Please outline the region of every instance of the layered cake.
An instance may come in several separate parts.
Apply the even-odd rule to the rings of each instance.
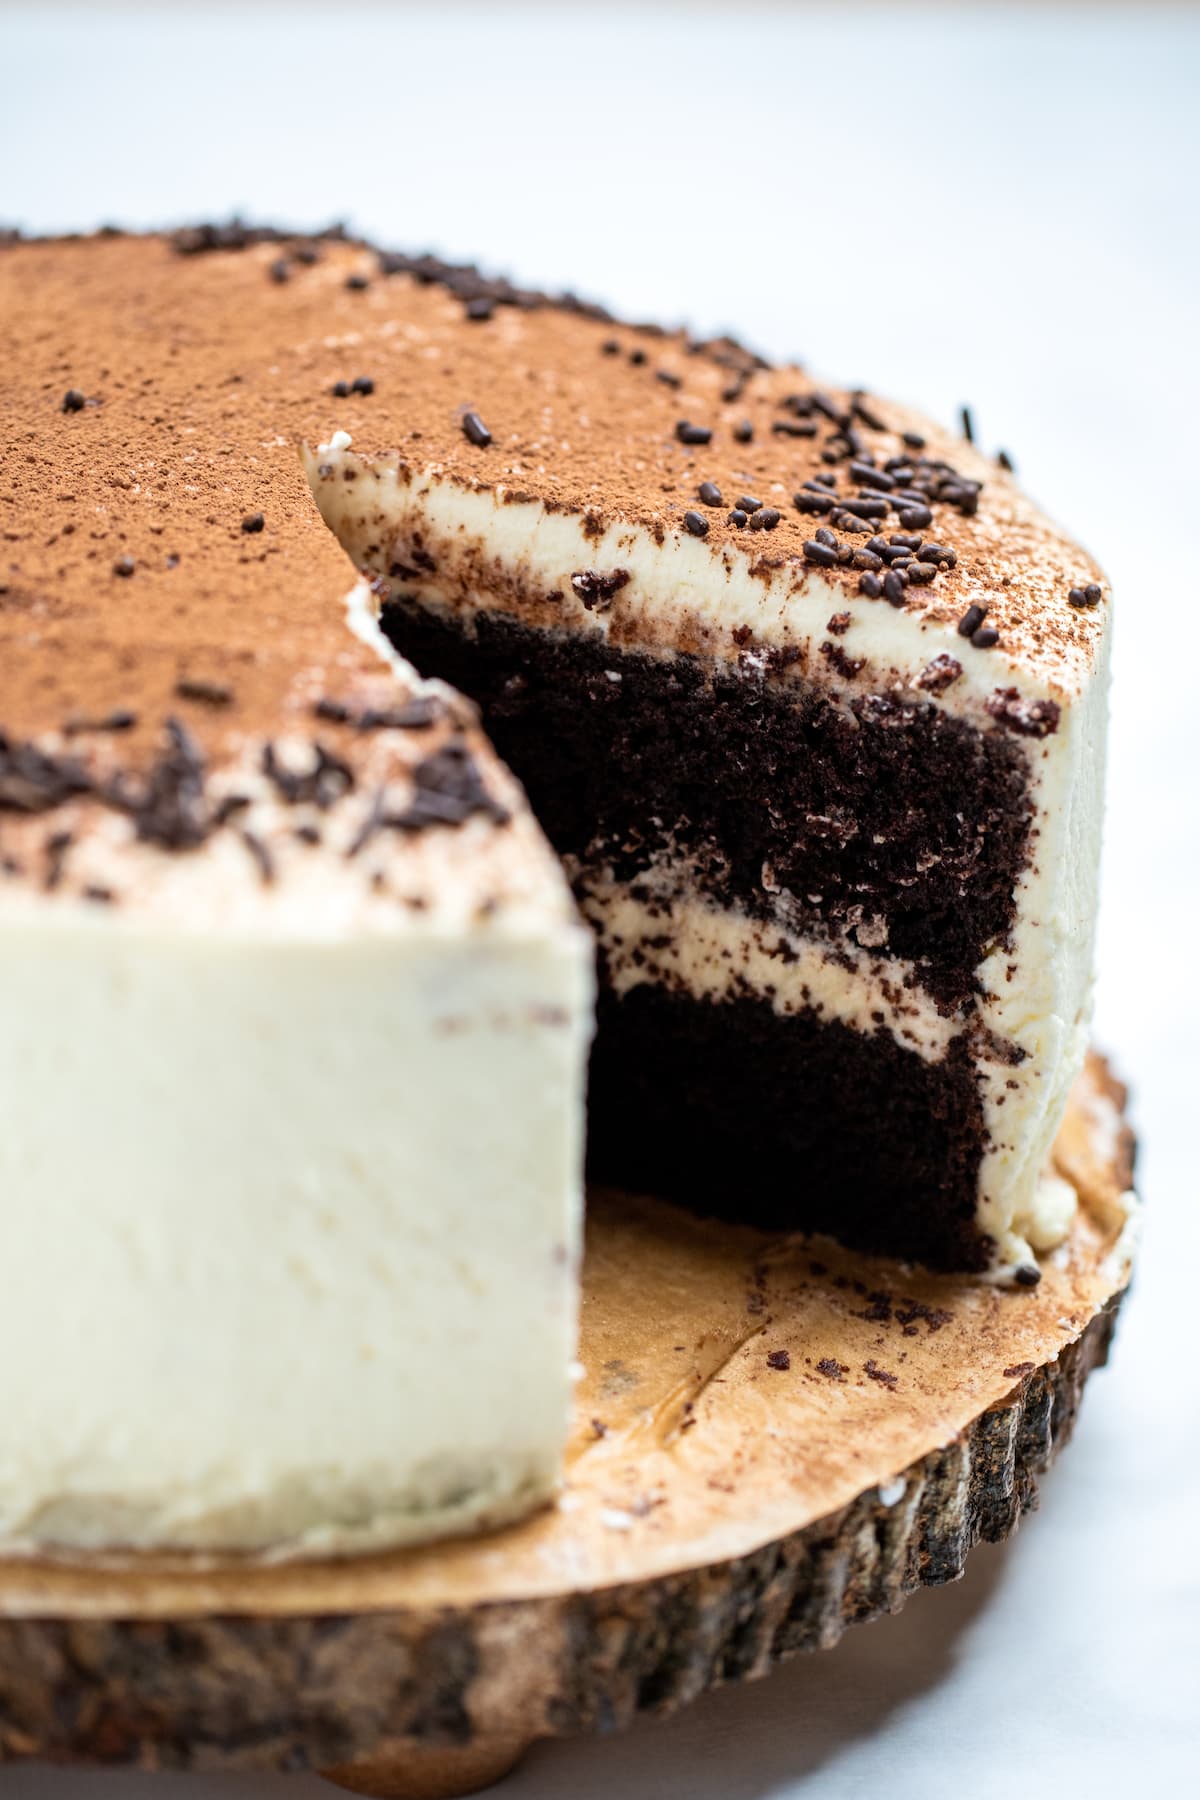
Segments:
[[[736,345],[632,327],[420,264],[374,280],[357,300],[353,358],[374,385],[325,409],[337,426],[306,452],[316,502],[358,566],[372,577],[383,630],[409,656],[478,700],[489,732],[565,861],[600,948],[601,993],[589,1104],[590,1160],[597,1173],[761,1225],[825,1229],[862,1248],[1035,1282],[1036,1256],[1062,1238],[1073,1201],[1044,1166],[1087,1036],[1102,803],[1110,598],[1094,563],[1021,495],[1008,468],[904,409],[767,364]]]
[[[351,572],[311,503],[292,440],[285,376],[272,366],[313,323],[259,305],[267,278],[251,263],[189,265],[158,240],[18,247],[0,255],[5,463],[0,591],[0,1166],[0,1365],[8,1372],[0,1435],[0,1536],[6,1545],[153,1545],[318,1551],[409,1540],[510,1518],[553,1492],[569,1415],[581,1205],[583,1076],[591,1022],[591,948],[556,860],[463,700],[405,668],[364,610],[342,607]]]
[[[0,1144],[0,1246],[11,1289],[0,1332],[5,1367],[37,1371],[0,1420],[0,1532],[6,1541],[314,1548],[402,1541],[511,1516],[551,1492],[563,1439],[573,1335],[593,937],[600,977],[588,1137],[597,1174],[762,1226],[826,1231],[868,1250],[1028,1283],[1068,1227],[1074,1192],[1045,1169],[1086,1040],[1104,747],[1110,595],[1096,567],[1021,496],[1008,470],[900,408],[766,363],[734,343],[617,324],[596,309],[351,242],[232,231],[9,244],[0,255],[6,461],[0,577],[0,1062],[11,1114]]]

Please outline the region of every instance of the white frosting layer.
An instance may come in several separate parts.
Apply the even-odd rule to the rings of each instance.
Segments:
[[[0,1417],[0,1538],[6,1547],[152,1545],[321,1552],[419,1539],[513,1516],[553,1492],[567,1424],[580,1236],[583,1078],[592,1007],[591,944],[513,783],[506,785],[518,822],[499,829],[480,819],[412,841],[423,905],[412,909],[345,872],[345,853],[300,847],[275,884],[243,879],[249,857],[233,837],[175,857],[142,845],[128,903],[106,908],[13,882],[0,888],[0,1090],[12,1097],[0,1143],[0,1259],[8,1289],[0,1317],[0,1363],[13,1373]],[[402,845],[380,845],[388,879],[402,886]],[[498,879],[503,860],[505,905],[476,907]],[[271,827],[270,797],[254,792],[262,830]],[[103,838],[77,848],[103,864]]]
[[[910,967],[893,959],[877,958],[850,945],[833,960],[829,942],[751,918],[740,911],[674,892],[668,879],[661,880],[661,893],[646,898],[655,878],[639,877],[636,896],[627,885],[588,870],[580,896],[581,911],[596,932],[614,991],[621,995],[642,984],[665,984],[702,999],[721,1001],[741,993],[768,1000],[780,1016],[810,1011],[820,1018],[840,1021],[868,1035],[885,1028],[917,1056],[940,1061],[959,1028],[920,990],[904,984],[912,979]]]
[[[922,672],[937,655],[950,655],[963,672],[941,695],[919,690],[944,711],[990,726],[986,703],[998,689],[1015,688],[1022,699],[1070,698],[1103,674],[1105,636],[1090,675],[1080,673],[1079,659],[1058,657],[1042,665],[999,647],[978,650],[947,620],[936,620],[865,597],[830,580],[820,569],[786,562],[777,568],[763,567],[770,541],[753,533],[745,548],[726,546],[720,555],[682,530],[668,531],[661,543],[644,527],[617,522],[595,537],[577,513],[551,511],[535,500],[506,500],[503,487],[472,489],[444,476],[439,469],[401,470],[395,457],[365,458],[352,450],[347,434],[339,431],[329,443],[302,452],[317,504],[359,569],[386,578],[396,565],[412,571],[397,584],[429,604],[467,612],[504,605],[527,619],[536,608],[538,621],[631,647],[684,648],[734,661],[740,653],[734,630],[746,630],[754,648],[812,647],[827,639],[827,621],[836,611],[850,614],[849,628],[835,639],[849,659],[866,659],[860,676],[849,683],[828,666],[810,672],[851,692],[915,687]],[[570,581],[573,572],[620,568],[630,577],[607,608],[588,608]],[[987,588],[973,585],[968,598],[986,605]]]
[[[1015,922],[1009,947],[999,946],[977,971],[983,990],[979,1016],[991,1032],[1026,1055],[1017,1067],[985,1063],[980,1066],[991,1144],[981,1171],[980,1223],[998,1242],[1003,1259],[1020,1259],[1024,1238],[1035,1242],[1037,1181],[1061,1121],[1070,1088],[1083,1062],[1090,1028],[1107,735],[1109,641],[1100,646],[1098,671],[1076,704],[1064,708],[1057,732],[1029,745],[1035,813],[1030,862],[1017,883]]]
[[[399,564],[398,585],[432,609],[470,617],[481,609],[509,610],[544,627],[604,638],[618,648],[667,653],[676,648],[727,659],[745,655],[733,632],[746,627],[752,657],[777,646],[799,649],[801,659],[779,681],[809,679],[836,697],[904,691],[985,731],[1000,729],[987,707],[1000,690],[1013,690],[1020,707],[1051,699],[1060,709],[1056,731],[1018,739],[1027,752],[1034,814],[1030,862],[1017,883],[1015,923],[1009,944],[996,946],[976,972],[981,988],[977,1066],[990,1142],[980,1174],[979,1223],[997,1244],[1000,1267],[1012,1267],[1061,1234],[1056,1200],[1042,1189],[1041,1173],[1087,1043],[1102,815],[1109,635],[1099,631],[1088,657],[1009,655],[1003,646],[978,650],[949,623],[870,600],[790,563],[772,571],[751,562],[770,553],[762,544],[714,553],[700,540],[669,531],[661,544],[643,527],[619,523],[590,538],[583,518],[527,500],[505,503],[502,490],[471,489],[431,469],[401,469],[396,458],[359,458],[340,436],[305,458],[317,503],[357,564],[384,577]],[[706,992],[719,988],[732,961],[769,983],[745,921],[717,923],[689,921],[690,981]],[[618,569],[630,575],[607,608],[587,608],[570,580],[574,571]],[[868,991],[856,972],[823,978],[822,1003],[854,1021],[862,1016]],[[941,691],[920,685],[934,657],[953,657],[962,673]],[[818,653],[822,643],[834,643],[849,662],[841,668]],[[849,615],[849,624],[830,638],[827,622],[834,613]],[[822,951],[809,944],[801,966],[814,971]],[[900,965],[888,971],[901,981],[915,972]],[[710,953],[717,964],[699,973]]]

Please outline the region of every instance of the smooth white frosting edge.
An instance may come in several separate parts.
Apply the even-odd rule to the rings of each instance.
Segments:
[[[8,1541],[323,1550],[411,1540],[501,1516],[552,1492],[567,1426],[580,1249],[583,1078],[591,1023],[591,946],[580,931],[539,943],[402,939],[331,944],[162,938],[114,921],[102,940],[43,921],[10,926],[0,938],[0,1088],[21,1098],[0,1139],[0,1259],[10,1278],[0,1321],[0,1361],[37,1376],[11,1385],[0,1430],[0,1537]]]

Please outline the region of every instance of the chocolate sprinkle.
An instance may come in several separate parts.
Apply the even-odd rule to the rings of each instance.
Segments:
[[[260,533],[264,530],[265,520],[263,512],[257,512],[243,517],[241,524],[241,531],[249,536]]]
[[[10,743],[0,730],[0,807],[15,812],[47,812],[75,794],[86,794],[93,784],[82,764],[72,756],[49,756],[31,743]]]
[[[74,833],[68,829],[50,834],[45,843],[46,865],[44,884],[46,891],[54,891],[59,887],[64,873],[67,854],[74,841]]]
[[[61,409],[64,414],[74,413],[83,410],[86,405],[86,396],[80,391],[76,389],[70,389],[64,394],[61,405]]]
[[[65,735],[72,736],[87,733],[121,732],[133,729],[137,725],[138,715],[129,709],[118,709],[105,716],[96,719],[78,718],[69,720],[64,727]]]
[[[476,447],[487,448],[492,442],[492,435],[484,423],[479,413],[473,410],[468,410],[463,414],[461,423],[464,436]]]
[[[971,639],[983,624],[986,614],[986,609],[978,604],[972,604],[958,621],[957,631],[960,636]]]
[[[180,698],[216,708],[226,707],[234,698],[232,689],[222,684],[198,678],[183,677],[176,682],[175,693]]]
[[[981,649],[988,649],[996,646],[999,641],[999,632],[993,627],[985,625],[971,634],[971,641],[974,647]]]
[[[257,834],[243,827],[239,835],[255,861],[264,885],[272,884],[275,877],[274,863],[270,852],[264,840]]]
[[[608,572],[593,570],[576,572],[570,576],[571,586],[587,611],[603,612],[608,610],[614,597],[630,580],[629,570],[616,569]]]
[[[691,446],[707,445],[711,440],[713,435],[710,428],[695,425],[687,420],[679,420],[675,428],[675,436],[680,443]]]
[[[433,696],[417,696],[402,704],[389,708],[367,708],[353,722],[354,728],[360,732],[367,733],[379,730],[402,730],[425,729],[438,721],[443,711],[441,703]]]
[[[718,507],[723,506],[723,499],[720,488],[712,481],[704,481],[699,486],[697,492],[699,500],[707,506]]]
[[[746,444],[752,442],[754,434],[753,424],[748,420],[742,420],[734,425],[732,435],[737,443]]]
[[[997,689],[985,703],[987,712],[1003,726],[1020,735],[1040,739],[1053,734],[1057,730],[1060,720],[1060,706],[1053,699],[1023,700],[1016,688]]]
[[[883,518],[887,516],[889,509],[889,500],[882,496],[860,496],[856,498],[847,499],[842,502],[840,510],[848,516],[865,520]]]
[[[121,578],[129,578],[134,574],[136,565],[132,556],[126,553],[117,558],[113,565],[113,574]]]
[[[700,514],[693,510],[689,510],[684,513],[683,524],[688,533],[697,537],[706,537],[709,531],[709,522]]]
[[[213,810],[211,822],[214,828],[222,827],[240,813],[245,811],[251,804],[250,796],[237,792],[231,792],[222,796]]]
[[[890,492],[896,485],[894,477],[884,470],[877,469],[872,465],[860,462],[852,462],[848,471],[850,478],[862,486],[884,493]]]
[[[408,808],[395,815],[382,815],[380,826],[408,832],[439,825],[458,826],[479,813],[499,824],[507,822],[508,812],[489,795],[471,751],[461,743],[451,741],[420,762],[414,772],[415,795]]]
[[[916,684],[919,689],[935,693],[941,693],[960,677],[963,671],[961,663],[955,658],[943,652],[932,659],[919,676]]]
[[[110,803],[132,814],[138,839],[171,850],[193,849],[203,843],[211,827],[204,795],[205,764],[202,754],[184,724],[170,717],[164,726],[168,744],[140,786],[118,779],[106,792]]]
[[[884,431],[886,426],[882,419],[866,404],[866,396],[859,391],[851,396],[851,407],[856,418],[870,430],[879,431]]]
[[[282,798],[289,804],[311,803],[323,811],[355,787],[355,777],[349,765],[318,742],[313,745],[314,760],[308,769],[291,768],[281,760],[273,743],[266,744],[262,757],[262,772],[274,785]]]

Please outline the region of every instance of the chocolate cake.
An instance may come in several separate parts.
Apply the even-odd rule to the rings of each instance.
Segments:
[[[865,1249],[1036,1281],[1036,1254],[1061,1239],[1072,1202],[1043,1166],[1087,1037],[1102,799],[1110,601],[1099,569],[1019,492],[1006,458],[988,461],[970,441],[859,390],[834,389],[728,342],[617,324],[571,301],[555,305],[440,266],[364,260],[367,288],[342,297],[313,375],[361,374],[324,405],[329,427],[305,452],[316,503],[372,586],[383,630],[416,664],[470,694],[566,865],[600,947],[599,1026],[590,1074],[589,1155],[595,1173],[763,1225],[825,1229]],[[338,280],[328,269],[303,276],[308,288]]]
[[[512,930],[530,950],[502,1007],[472,987],[474,1064],[430,1064],[429,1044],[458,1041],[452,1008],[374,1043],[399,1059],[392,1089],[371,1087],[373,1144],[425,1122],[424,1083],[442,1082],[426,1171],[483,1145],[443,1234],[447,1243],[534,1170],[536,1223],[507,1225],[529,1252],[504,1319],[516,1322],[542,1253],[566,1283],[574,1244],[569,1166],[587,1002],[575,929],[522,800],[446,687],[397,689],[379,661],[378,625],[402,657],[470,698],[566,867],[599,949],[598,1029],[590,1074],[589,1158],[598,1175],[762,1225],[825,1230],[868,1250],[1035,1282],[1038,1256],[1064,1235],[1074,1195],[1045,1165],[1087,1034],[1106,710],[1109,591],[1091,560],[1022,497],[1008,469],[901,407],[773,366],[735,343],[616,323],[597,309],[333,237],[314,241],[238,230],[11,245],[0,256],[8,459],[0,604],[0,843],[14,968],[37,936],[129,932],[138,944],[198,909],[209,944],[223,945],[243,911],[307,942],[322,908],[387,908],[386,935],[447,915],[461,971]],[[37,1056],[10,1031],[9,1071],[40,1070],[29,1135],[44,1143],[59,1070],[80,1084],[80,1031],[112,1040],[80,1013],[67,1056],[54,1002],[31,986],[51,1041]],[[560,1333],[539,1443],[509,1493],[543,1493],[564,1366]],[[478,1338],[444,1333],[428,1393],[458,1368],[465,1394]],[[6,1265],[30,1271],[47,1249],[14,1231],[10,1205]],[[508,1063],[503,1023],[517,1015],[536,1061]],[[2,1185],[19,1193],[28,1149],[8,1144]],[[353,1015],[332,1064],[353,1092]],[[497,1437],[473,1411],[470,1437],[494,1469]],[[86,1211],[88,1171],[71,1149],[71,1205]],[[437,1464],[434,1487],[452,1511],[458,1471]],[[348,570],[338,538],[363,576],[343,625]],[[507,1122],[505,1158],[489,1170],[484,1148]],[[486,875],[486,838],[506,874]]]

